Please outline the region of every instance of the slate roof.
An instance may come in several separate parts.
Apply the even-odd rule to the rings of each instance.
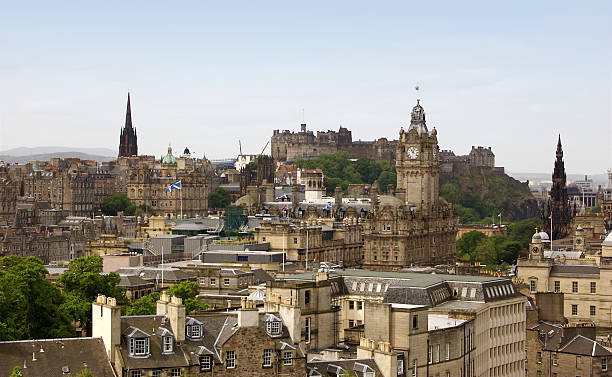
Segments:
[[[551,268],[550,275],[553,276],[576,275],[600,275],[599,267],[594,265],[553,265]]]
[[[23,377],[38,377],[43,376],[48,377],[65,376],[62,368],[66,368],[73,376],[85,368],[89,369],[95,376],[115,376],[107,357],[105,348],[101,338],[64,338],[60,339],[33,340],[0,342],[0,375],[8,377],[15,366],[22,367]]]
[[[118,285],[120,287],[128,288],[153,286],[155,284],[151,281],[143,280],[139,275],[125,275],[121,274],[120,277],[120,281]]]
[[[568,353],[579,355],[592,356],[597,357],[608,356],[612,356],[612,353],[595,341],[587,338],[581,335],[577,335],[569,341],[566,345],[559,349],[559,352]]]
[[[314,360],[307,363],[308,376],[341,376],[345,374],[348,375],[352,375],[363,376],[365,372],[374,372],[374,376],[380,376],[382,373],[373,359],[344,359],[340,360],[331,360],[333,361],[325,360]]]

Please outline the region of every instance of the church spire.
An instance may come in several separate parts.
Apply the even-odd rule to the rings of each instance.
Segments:
[[[130,100],[130,94],[128,91],[127,106],[126,113],[125,128],[128,129],[132,129],[131,109]]]
[[[126,156],[135,156],[138,154],[136,130],[132,126],[131,110],[130,97],[130,93],[128,92],[127,106],[126,113],[125,125],[121,132],[120,137],[119,153],[119,157]]]
[[[563,157],[562,143],[561,142],[560,134],[559,133],[558,140],[558,141],[556,153],[557,159],[559,159]]]

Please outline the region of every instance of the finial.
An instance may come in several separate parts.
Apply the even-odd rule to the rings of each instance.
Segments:
[[[421,104],[420,103],[420,99],[417,98],[417,105]]]

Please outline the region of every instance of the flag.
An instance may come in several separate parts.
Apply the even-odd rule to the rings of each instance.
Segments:
[[[332,208],[332,204],[333,203],[329,202],[325,205],[324,209],[326,210]]]
[[[501,211],[497,216],[497,217],[501,217]]]
[[[180,180],[172,184],[167,188],[167,192],[170,192],[174,189],[176,189],[180,190],[181,188],[181,182]]]

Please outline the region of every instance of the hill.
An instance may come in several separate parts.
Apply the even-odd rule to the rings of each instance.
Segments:
[[[77,158],[97,161],[102,162],[113,160],[116,156],[116,152],[107,148],[101,148],[55,147],[51,146],[49,147],[36,147],[32,148],[26,147],[14,148],[10,150],[0,151],[0,160],[9,163],[15,163],[24,164],[30,161],[47,161],[53,158]]]
[[[451,169],[446,166],[440,173],[440,195],[453,204],[456,212],[461,218],[461,223],[488,222],[497,221],[497,215],[501,212],[503,221],[516,221],[540,216],[539,208],[529,189],[527,183],[522,183],[500,171],[482,167],[477,167],[455,162]]]

